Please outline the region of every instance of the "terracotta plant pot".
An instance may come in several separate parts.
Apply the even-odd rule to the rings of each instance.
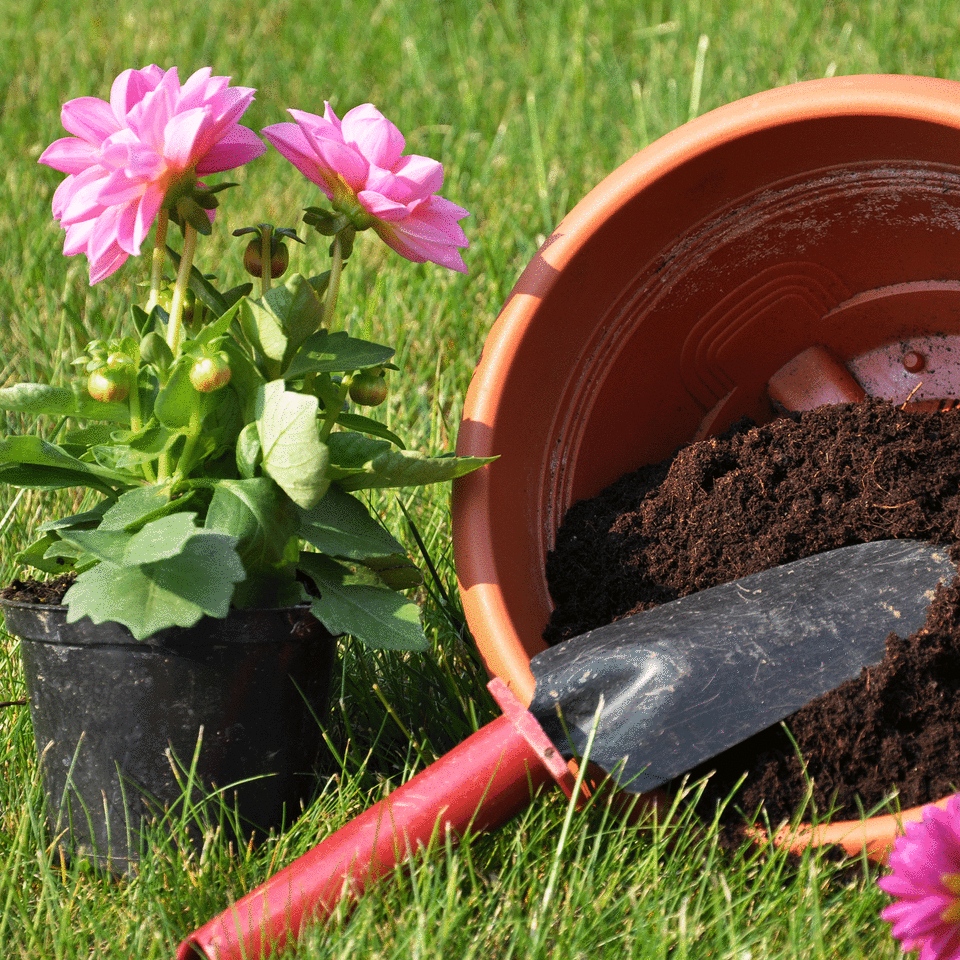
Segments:
[[[337,640],[304,608],[233,611],[223,620],[206,617],[192,628],[170,628],[138,642],[126,628],[113,622],[95,625],[86,618],[67,624],[65,606],[0,601],[8,632],[18,637],[52,835],[67,855],[84,857],[116,874],[134,869],[142,851],[144,822],[172,811],[174,821],[180,818],[184,784],[192,779],[191,802],[196,803],[210,791],[220,789],[228,808],[235,811],[242,839],[290,824],[316,786],[315,774],[323,746],[320,722],[327,704]]]
[[[468,394],[457,448],[461,455],[500,456],[494,464],[456,482],[453,505],[455,558],[466,616],[488,669],[528,704],[534,687],[528,660],[546,646],[540,636],[552,609],[543,568],[560,521],[572,502],[594,495],[627,471],[662,459],[683,444],[724,428],[745,414],[765,423],[779,405],[796,410],[871,395],[931,404],[960,393],[960,83],[916,77],[856,76],[800,83],[749,97],[699,117],[644,149],[591,191],[562,222],[521,276],[488,338]],[[900,821],[920,815],[915,809],[898,816],[831,825],[813,837],[884,858]]]

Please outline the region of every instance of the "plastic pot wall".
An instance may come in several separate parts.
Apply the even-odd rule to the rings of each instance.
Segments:
[[[545,647],[540,635],[552,609],[543,568],[559,523],[571,503],[593,495],[624,473],[667,456],[682,444],[724,428],[745,414],[763,423],[774,415],[774,403],[798,409],[869,394],[901,401],[934,401],[960,393],[960,83],[916,77],[860,76],[806,82],[751,96],[698,118],[650,145],[609,176],[576,206],[525,269],[491,331],[466,399],[457,453],[500,457],[494,464],[455,482],[453,506],[455,560],[467,619],[490,673],[504,679],[525,704],[533,694],[529,658]],[[867,846],[882,851],[888,831]]]
[[[140,858],[143,821],[168,814],[175,823],[183,816],[184,784],[194,777],[190,798],[194,802],[219,789],[228,808],[236,811],[242,834],[263,833],[292,821],[317,783],[315,774],[322,747],[320,722],[324,715],[337,642],[305,608],[282,610],[235,610],[224,620],[205,618],[193,628],[166,630],[140,642],[119,624],[66,623],[66,607],[1,602],[8,632],[18,636],[52,831],[66,853],[87,857],[115,872],[126,872]]]

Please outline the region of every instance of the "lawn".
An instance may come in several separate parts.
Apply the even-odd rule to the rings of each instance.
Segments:
[[[89,0],[80,16],[67,0],[3,0],[2,133],[6,164],[0,187],[0,330],[4,384],[22,380],[67,381],[83,341],[127,321],[122,304],[147,277],[147,259],[131,260],[115,278],[90,289],[85,259],[62,257],[63,234],[50,216],[50,201],[61,175],[35,162],[46,145],[60,137],[59,104],[77,96],[107,96],[112,79],[126,67],[177,65],[183,78],[203,65],[259,91],[243,122],[255,130],[283,119],[288,106],[321,113],[326,98],[340,113],[367,100],[379,106],[407,135],[407,150],[439,158],[446,168],[443,195],[469,209],[467,275],[407,263],[365,234],[346,274],[341,303],[352,327],[373,340],[397,345],[407,391],[393,391],[384,411],[388,424],[418,448],[452,449],[467,386],[487,333],[517,276],[563,215],[598,181],[647,144],[701,112],[770,87],[824,76],[881,72],[960,78],[960,25],[937,0],[851,2],[744,0],[440,0],[209,2],[195,5]],[[731,855],[718,848],[714,831],[683,820],[629,827],[602,802],[572,814],[559,792],[543,798],[496,834],[433,850],[425,861],[379,885],[349,918],[310,931],[294,957],[732,958],[896,957],[898,950],[878,916],[884,898],[865,862],[839,866],[816,855],[794,862],[752,849]],[[234,850],[212,830],[201,848],[184,854],[160,831],[136,878],[115,882],[56,856],[47,833],[29,714],[23,705],[0,708],[0,940],[6,956],[28,958],[170,958],[182,937],[496,715],[470,641],[459,629],[446,487],[405,499],[452,603],[423,595],[431,652],[404,660],[344,642],[342,675],[326,725],[334,774],[293,828],[253,849]],[[264,221],[292,227],[315,197],[276,154],[239,174],[205,254],[228,284],[241,279],[235,228]],[[15,556],[50,509],[40,494],[1,492],[0,581],[22,573]],[[1,637],[0,701],[24,697],[15,640]],[[396,501],[384,497],[381,512],[393,532],[416,549]],[[24,429],[11,415],[7,431]]]

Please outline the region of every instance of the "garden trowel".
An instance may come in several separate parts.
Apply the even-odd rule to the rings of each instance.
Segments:
[[[439,835],[496,828],[527,806],[540,787],[556,782],[570,794],[575,780],[565,758],[588,757],[628,792],[645,793],[780,720],[882,659],[890,632],[906,637],[921,627],[938,582],[950,582],[958,572],[943,547],[912,541],[882,541],[837,549],[711,588],[600,628],[538,654],[529,662],[536,682],[532,703],[526,709],[498,678],[489,685],[504,714],[191,935],[179,948],[179,960],[199,956],[219,960],[262,957],[298,933],[306,922],[328,915],[343,899],[356,899],[364,888]]]

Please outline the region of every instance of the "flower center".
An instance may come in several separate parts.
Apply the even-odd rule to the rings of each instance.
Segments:
[[[948,892],[953,895],[954,899],[953,903],[942,911],[940,915],[942,921],[946,923],[960,923],[960,873],[950,873],[942,875],[941,882]]]

